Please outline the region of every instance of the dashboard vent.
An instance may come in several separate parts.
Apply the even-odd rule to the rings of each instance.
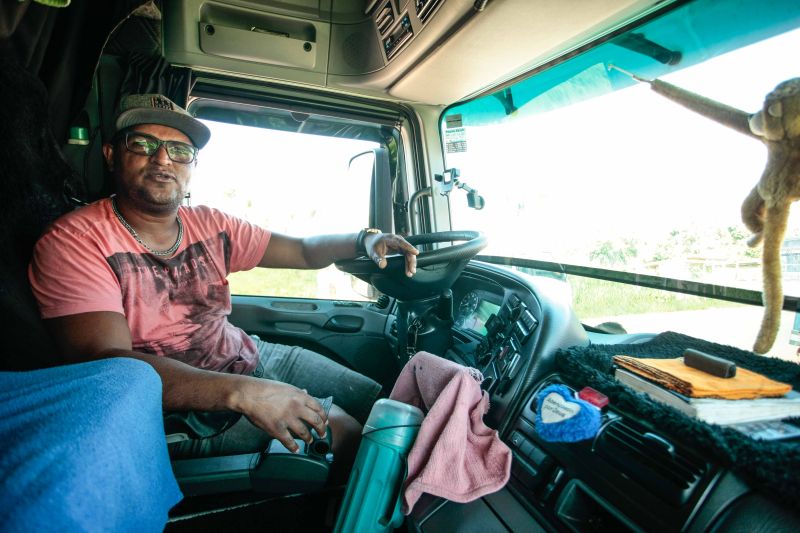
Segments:
[[[670,504],[679,505],[686,503],[708,469],[708,464],[683,449],[677,447],[658,435],[638,429],[626,421],[618,421],[608,425],[597,438],[594,449],[596,453],[615,465],[624,474]]]
[[[424,24],[432,15],[435,12],[437,7],[441,4],[441,0],[415,0],[415,6],[417,15],[419,20]]]
[[[390,297],[384,294],[380,294],[377,299],[374,303],[375,307],[382,310],[387,308],[391,302]]]
[[[383,37],[393,25],[395,21],[395,17],[392,5],[390,2],[386,2],[378,10],[376,14],[375,21],[379,32]]]

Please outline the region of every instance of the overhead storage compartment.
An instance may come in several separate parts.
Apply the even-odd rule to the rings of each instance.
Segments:
[[[200,22],[199,26],[200,46],[204,52],[220,56],[281,66],[296,67],[313,70],[317,62],[316,32],[314,26],[309,23],[301,32],[308,34],[308,38],[295,38],[281,25],[272,25],[268,28],[261,28],[254,26],[249,29],[234,28],[211,23]]]
[[[164,50],[167,60],[176,65],[187,65],[198,70],[234,72],[269,78],[319,85],[324,85],[327,72],[330,40],[330,0],[296,5],[293,11],[287,9],[284,2],[223,2],[200,0],[180,0],[166,3],[164,10]]]

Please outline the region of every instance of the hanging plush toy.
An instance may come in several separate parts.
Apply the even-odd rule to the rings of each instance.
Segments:
[[[744,201],[741,212],[744,224],[753,234],[747,245],[754,247],[763,241],[762,258],[763,296],[764,312],[761,324],[753,349],[756,353],[765,353],[770,350],[777,336],[783,304],[783,296],[780,251],[787,224],[791,203],[800,199],[800,78],[794,78],[781,83],[767,95],[761,110],[752,114],[727,106],[659,80],[647,81],[615,67],[611,67],[631,76],[638,81],[649,83],[654,91],[690,109],[744,134],[760,139],[768,148],[768,160],[760,180]]]
[[[780,251],[787,223],[791,203],[800,199],[800,78],[794,78],[778,85],[766,98],[762,109],[750,117],[749,123],[751,131],[762,139],[768,149],[768,160],[760,180],[742,204],[742,220],[754,235],[747,244],[754,247],[763,240],[762,260],[764,313],[761,326],[754,347],[754,352],[765,353],[772,347],[777,335],[783,303]]]

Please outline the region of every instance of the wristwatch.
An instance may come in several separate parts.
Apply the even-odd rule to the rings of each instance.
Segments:
[[[356,251],[359,253],[366,253],[365,240],[368,234],[378,234],[382,233],[380,229],[374,228],[363,228],[358,234],[356,241]]]

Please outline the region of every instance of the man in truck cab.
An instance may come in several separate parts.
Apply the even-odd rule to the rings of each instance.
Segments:
[[[222,455],[258,451],[273,437],[295,452],[298,448],[294,436],[310,443],[313,429],[323,437],[329,423],[334,434],[334,451],[348,455],[355,450],[360,428],[381,388],[376,382],[309,350],[263,342],[228,322],[232,302],[226,278],[230,273],[259,267],[317,269],[364,252],[384,268],[387,253],[405,254],[407,276],[415,273],[417,250],[400,236],[364,229],[360,233],[296,238],[277,234],[206,206],[182,207],[199,151],[211,137],[207,127],[163,95],[127,95],[121,101],[112,139],[103,146],[104,159],[115,180],[116,194],[65,215],[52,224],[37,243],[28,273],[42,315],[69,362],[124,356],[144,360],[154,367],[163,381],[163,410],[234,411],[244,415],[235,425],[213,438],[182,441],[172,446],[171,453],[178,457]]]

